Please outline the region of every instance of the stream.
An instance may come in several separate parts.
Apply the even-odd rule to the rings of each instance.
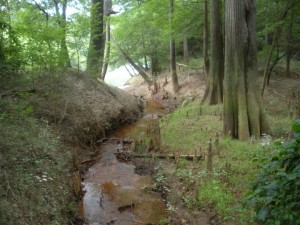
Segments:
[[[83,185],[84,195],[81,204],[81,211],[86,220],[85,225],[116,225],[159,224],[160,219],[167,216],[166,208],[159,194],[150,190],[153,183],[151,176],[143,176],[136,174],[134,165],[118,161],[114,153],[123,148],[123,140],[134,139],[143,139],[146,134],[147,123],[152,119],[164,114],[165,110],[161,101],[153,100],[157,102],[152,103],[148,101],[146,105],[143,117],[138,119],[135,123],[123,126],[116,131],[111,136],[109,140],[99,146],[100,150],[100,160],[89,168],[85,175],[85,179]]]

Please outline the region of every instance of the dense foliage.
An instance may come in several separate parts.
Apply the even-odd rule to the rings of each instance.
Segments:
[[[275,154],[270,161],[266,163],[262,169],[257,181],[253,188],[253,191],[250,197],[250,204],[255,206],[256,212],[256,218],[261,224],[272,225],[289,225],[300,224],[300,144],[300,119],[293,126],[294,138],[285,143],[279,142],[281,141],[274,142],[274,146]]]

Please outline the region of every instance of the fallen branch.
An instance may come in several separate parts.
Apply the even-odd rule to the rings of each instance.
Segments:
[[[93,159],[89,159],[82,161],[81,164],[82,165],[90,163],[93,163],[97,160]]]
[[[202,159],[202,155],[173,155],[169,154],[163,155],[145,154],[128,153],[122,152],[117,152],[119,153],[114,153],[117,157],[119,156],[123,156],[137,158],[152,158],[167,159],[171,159],[176,160],[181,159],[185,159],[190,161],[195,160],[200,160]]]
[[[175,63],[180,67],[185,67],[190,68],[195,70],[199,70],[202,68],[198,68],[194,67],[184,64],[180,63]]]

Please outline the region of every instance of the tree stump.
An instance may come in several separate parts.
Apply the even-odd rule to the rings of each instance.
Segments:
[[[159,121],[156,119],[149,121],[147,128],[147,135],[149,138],[148,152],[153,151],[159,151],[161,146],[161,137],[160,132]]]

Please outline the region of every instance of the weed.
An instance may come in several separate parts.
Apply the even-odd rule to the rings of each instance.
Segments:
[[[211,206],[226,219],[232,218],[233,214],[231,207],[232,207],[234,202],[234,197],[221,182],[215,179],[210,179],[212,180],[207,180],[199,187],[198,194],[198,200],[201,206],[202,205],[209,205]]]

